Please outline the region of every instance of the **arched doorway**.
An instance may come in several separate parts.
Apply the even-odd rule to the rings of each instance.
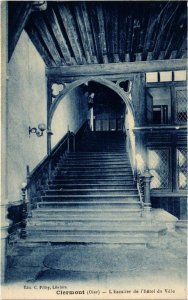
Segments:
[[[89,82],[94,82],[98,84],[102,85],[110,89],[121,98],[124,104],[125,102],[126,109],[131,115],[134,120],[134,111],[129,95],[130,95],[129,91],[127,92],[120,86],[118,81],[116,82],[111,81],[104,78],[99,77],[99,78],[88,77],[86,78],[75,81],[67,86],[64,90],[60,92],[58,96],[53,101],[49,111],[48,118],[48,154],[50,154],[51,150],[51,139],[52,121],[55,113],[60,103],[64,100],[66,95],[67,95],[75,89],[80,86]]]

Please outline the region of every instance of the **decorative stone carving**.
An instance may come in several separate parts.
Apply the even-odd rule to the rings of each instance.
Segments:
[[[132,91],[132,81],[128,80],[123,80],[121,79],[116,82],[116,84],[127,94],[128,94],[129,101],[130,100],[132,100],[131,89]]]
[[[58,96],[61,91],[65,88],[65,84],[63,83],[64,84],[53,83],[51,87],[52,91],[52,100],[54,100],[54,98]]]

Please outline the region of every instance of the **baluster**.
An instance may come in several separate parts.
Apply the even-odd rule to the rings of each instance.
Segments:
[[[52,167],[51,160],[50,158],[48,165],[48,181],[50,181],[52,177]]]
[[[31,209],[31,194],[30,179],[30,172],[29,165],[26,166],[27,180],[27,191],[28,207],[28,217],[31,217],[32,216]]]
[[[144,186],[144,211],[147,212],[145,213],[150,212],[151,208],[151,204],[150,187],[150,183],[153,177],[149,171],[148,168],[143,174],[141,177],[143,178]]]
[[[26,183],[23,183],[22,186],[22,212],[21,216],[22,214],[21,227],[20,238],[25,239],[26,239],[27,235],[26,227],[27,223],[27,212],[26,195]]]
[[[69,154],[70,150],[70,135],[69,126],[68,124],[67,138],[67,151]]]
[[[75,152],[75,134],[73,134],[73,152]]]

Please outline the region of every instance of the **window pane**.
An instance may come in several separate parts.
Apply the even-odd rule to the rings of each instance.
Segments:
[[[116,129],[116,119],[111,119],[110,122],[110,129],[111,131],[115,131]]]
[[[186,123],[187,121],[187,93],[186,89],[181,89],[183,90],[176,90],[176,122],[180,124]]]
[[[97,131],[101,131],[101,120],[95,120],[95,130]]]
[[[102,130],[104,131],[108,131],[109,129],[109,120],[102,120]]]
[[[169,72],[160,72],[160,81],[163,82],[172,81],[172,72],[171,71]]]
[[[178,149],[177,150],[177,169],[178,175],[177,173],[178,179],[178,188],[181,189],[186,189],[187,187],[187,151],[186,147],[182,147]]]
[[[149,72],[151,73],[146,73],[146,82],[158,82],[158,73],[156,72]]]
[[[177,81],[185,81],[186,79],[186,71],[182,70],[183,71],[174,71],[174,80]]]
[[[149,162],[149,167],[150,171],[153,176],[153,178],[151,182],[151,188],[156,189],[164,189],[169,188],[169,149],[165,148],[167,149],[161,149],[149,150],[149,159],[148,164]]]
[[[123,119],[118,119],[117,122],[117,130],[122,130],[123,128]]]
[[[153,109],[153,123],[156,124],[161,124],[161,120],[162,122],[161,117],[161,107],[159,106],[154,106]]]

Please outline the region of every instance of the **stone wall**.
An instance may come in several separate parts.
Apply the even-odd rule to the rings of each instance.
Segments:
[[[39,123],[46,123],[46,87],[45,66],[43,61],[35,48],[26,33],[22,32],[16,48],[8,65],[7,98],[7,116],[8,122],[7,127],[7,174],[8,196],[8,201],[16,201],[20,199],[20,186],[22,182],[26,181],[26,165],[29,165],[31,170],[35,167],[46,154],[47,149],[46,132],[43,137],[38,137],[33,133],[29,138],[28,127],[37,127]]]
[[[81,87],[77,87],[66,95],[64,97],[60,103],[59,104],[54,114],[51,127],[53,135],[52,136],[52,148],[56,145],[63,136],[67,133],[68,128],[68,126],[70,131],[75,133],[82,125],[87,119],[88,107],[88,100],[83,91]]]

